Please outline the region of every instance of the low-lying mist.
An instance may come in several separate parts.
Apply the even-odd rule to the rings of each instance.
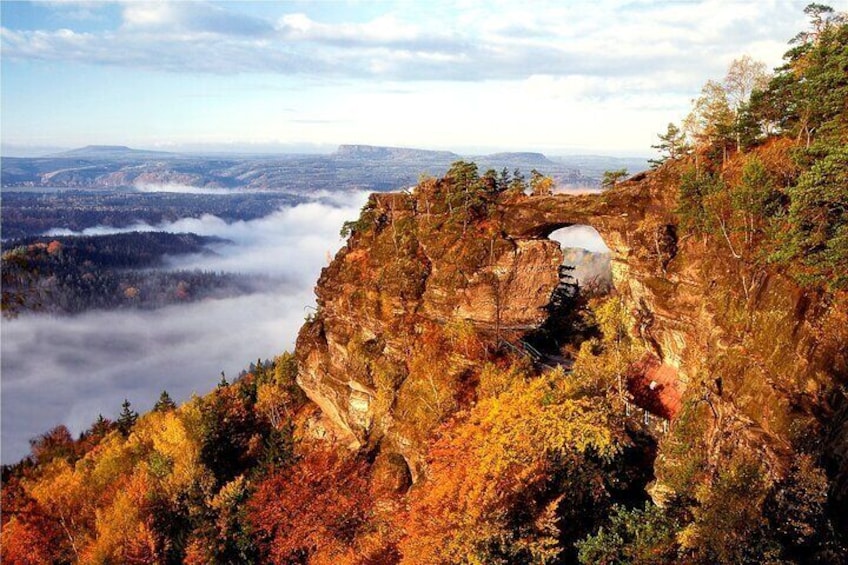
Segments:
[[[230,188],[200,187],[175,183],[137,183],[132,187],[139,192],[165,192],[169,193],[222,195],[229,194],[242,194],[249,191],[243,188],[234,189]]]
[[[223,370],[230,380],[257,358],[267,359],[293,347],[297,331],[314,300],[313,287],[321,269],[343,243],[338,234],[343,222],[357,217],[367,195],[359,193],[331,201],[313,202],[285,208],[257,220],[228,223],[216,217],[188,218],[156,226],[141,224],[120,231],[147,230],[185,232],[222,237],[233,242],[215,247],[216,255],[171,257],[168,268],[239,272],[272,278],[276,283],[255,294],[165,307],[154,311],[125,310],[87,313],[69,318],[27,314],[2,324],[2,461],[9,464],[28,454],[28,440],[58,424],[66,424],[75,435],[89,426],[100,413],[114,419],[125,396],[139,412],[151,408],[163,388],[178,402],[213,389]],[[86,233],[115,233],[115,228],[99,227]]]

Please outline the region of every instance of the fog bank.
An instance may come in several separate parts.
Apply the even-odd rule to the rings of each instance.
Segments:
[[[218,383],[222,369],[230,379],[257,358],[267,359],[293,348],[297,332],[314,300],[313,288],[321,269],[343,243],[338,234],[343,222],[357,217],[366,197],[362,194],[349,194],[347,201],[313,202],[279,210],[261,219],[228,224],[217,217],[188,218],[157,226],[141,224],[125,229],[93,228],[85,233],[105,233],[138,229],[196,233],[230,239],[232,244],[216,246],[217,255],[170,258],[169,268],[199,268],[272,276],[279,281],[272,291],[237,297],[171,306],[153,311],[126,310],[106,312],[90,312],[74,317],[27,315],[0,323],[2,351],[2,463],[11,463],[28,453],[28,440],[58,424],[67,424],[75,435],[90,425],[99,413],[114,419],[125,396],[139,412],[149,409],[165,388],[177,402],[188,400],[192,393],[205,394]]]

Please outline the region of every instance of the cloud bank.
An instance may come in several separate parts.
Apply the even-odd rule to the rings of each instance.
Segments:
[[[125,396],[139,412],[150,408],[164,388],[178,401],[186,400],[194,393],[203,394],[215,386],[223,369],[230,378],[259,357],[267,359],[293,347],[297,331],[314,300],[313,287],[320,271],[343,242],[338,238],[342,222],[356,218],[365,195],[357,193],[344,202],[315,202],[281,210],[257,220],[228,224],[212,215],[155,226],[140,225],[135,228],[197,233],[228,238],[234,243],[217,248],[218,256],[173,258],[169,267],[223,270],[273,277],[278,282],[274,289],[251,295],[172,306],[154,311],[131,311],[92,312],[69,318],[29,315],[0,323],[2,359],[2,462],[13,462],[27,453],[29,439],[63,422],[76,434],[89,426],[99,413],[114,419]],[[87,233],[103,233],[116,230],[94,228]]]
[[[154,183],[138,183],[134,185],[136,191],[148,193],[158,193],[162,192],[167,193],[196,194],[224,195],[229,194],[243,194],[252,191],[241,188],[237,189],[217,188],[197,187],[188,185],[171,183],[164,183],[160,184]]]
[[[264,217],[255,220],[228,222],[214,215],[205,214],[198,218],[184,218],[176,221],[157,224],[137,223],[126,227],[96,226],[77,232],[63,228],[50,230],[45,234],[55,236],[82,235],[104,235],[117,233],[161,231],[175,233],[193,233],[204,236],[214,236],[225,239],[228,243],[213,246],[216,255],[202,254],[198,255],[173,257],[167,261],[170,269],[196,269],[272,276],[301,284],[313,283],[321,267],[328,262],[328,253],[336,251],[342,242],[339,236],[340,227],[346,221],[357,217],[368,196],[367,191],[336,194],[308,203],[280,209]]]
[[[121,3],[121,20],[111,29],[90,32],[71,29],[2,29],[3,56],[13,60],[58,61],[182,72],[225,74],[268,73],[308,76],[400,80],[439,80],[464,81],[525,79],[535,77],[575,77],[598,95],[624,81],[633,89],[660,83],[663,89],[678,88],[702,81],[705,70],[723,71],[730,59],[746,52],[775,64],[774,55],[786,50],[782,38],[792,37],[803,23],[802,4],[773,1],[750,3],[704,0],[696,2],[664,4],[612,1],[593,3],[538,3],[529,8],[523,3],[502,2],[495,10],[489,3],[470,2],[457,9],[454,3],[428,3],[426,9],[410,3],[383,3],[379,13],[369,18],[327,18],[327,14],[294,12],[259,17],[240,12],[237,7],[201,2]],[[612,84],[602,80],[614,76]]]

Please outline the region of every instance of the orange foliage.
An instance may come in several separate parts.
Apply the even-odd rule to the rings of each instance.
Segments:
[[[769,173],[775,182],[780,186],[786,186],[794,182],[800,172],[797,162],[792,158],[791,150],[796,147],[796,143],[791,139],[783,138],[772,138],[762,145],[747,153],[736,153],[725,165],[722,172],[723,179],[731,186],[737,186],[741,183],[743,168],[753,159],[758,159]]]
[[[74,443],[65,428],[56,428],[33,442],[33,455],[40,464],[37,473],[3,488],[3,562],[16,563],[82,562],[87,563],[161,563],[153,527],[153,501],[176,501],[196,483],[202,480],[202,469],[199,463],[199,440],[190,433],[189,426],[197,427],[200,414],[189,405],[178,411],[152,412],[139,420],[128,438],[108,430],[108,423],[92,430],[87,438]],[[81,451],[86,451],[79,460],[75,460]]]
[[[277,563],[299,562],[307,558],[312,562],[336,563],[343,554],[349,553],[357,532],[370,515],[371,506],[366,463],[354,457],[345,459],[330,451],[311,452],[296,465],[272,475],[259,484],[254,495],[248,503],[248,518],[259,535],[261,544],[270,562]]]
[[[56,546],[52,544],[50,538],[41,527],[31,522],[23,521],[13,517],[2,527],[2,551],[0,558],[4,564],[13,565],[39,565],[54,562]]]
[[[775,176],[781,186],[786,186],[792,183],[800,173],[799,167],[791,152],[797,145],[793,140],[785,138],[774,138],[757,149],[756,153],[762,162],[764,166],[771,174]]]
[[[115,497],[111,504],[98,510],[96,527],[97,536],[82,558],[82,562],[99,563],[112,563],[110,562],[152,564],[157,562],[155,543],[153,534],[147,522],[148,511],[147,502],[150,489],[147,473],[142,470],[133,474]]]
[[[77,447],[67,427],[63,425],[59,425],[41,435],[37,438],[30,441],[32,456],[37,464],[43,465],[56,458],[73,459],[77,454]]]
[[[555,554],[557,532],[553,512],[561,497],[575,497],[598,482],[584,476],[572,492],[550,491],[548,482],[557,469],[568,468],[570,476],[580,476],[585,453],[591,452],[603,458],[612,457],[619,449],[618,439],[609,425],[609,414],[600,400],[586,396],[560,373],[552,373],[534,380],[517,379],[508,390],[496,397],[484,399],[463,419],[448,424],[430,450],[428,481],[411,492],[409,515],[405,520],[406,537],[400,544],[404,564],[483,563],[490,561],[492,548],[501,557],[522,553],[544,561]],[[511,530],[510,521],[518,513],[533,515],[534,531],[519,533]]]
[[[0,561],[5,564],[16,565],[38,565],[55,561],[70,560],[73,556],[70,546],[57,524],[46,516],[41,506],[26,493],[17,479],[12,478],[2,486],[2,511],[3,525],[0,534]]]
[[[184,565],[207,565],[209,561],[207,550],[202,540],[197,539],[193,539],[187,546],[185,555],[183,561]]]
[[[47,250],[48,254],[53,255],[57,254],[62,251],[63,247],[61,242],[57,240],[52,240],[47,246]]]

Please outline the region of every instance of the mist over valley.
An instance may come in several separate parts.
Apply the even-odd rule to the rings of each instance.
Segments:
[[[338,233],[343,223],[357,218],[370,190],[396,189],[414,183],[423,168],[442,173],[458,155],[447,152],[346,145],[330,156],[281,156],[271,162],[259,156],[229,161],[98,146],[48,158],[3,159],[3,227],[4,277],[25,277],[20,284],[5,284],[2,335],[3,411],[3,463],[25,456],[29,440],[52,425],[67,424],[74,434],[86,429],[99,414],[114,418],[124,397],[138,410],[147,410],[164,389],[178,402],[211,389],[223,373],[232,378],[258,358],[267,359],[293,347],[296,333],[315,301],[312,289],[320,272],[343,243]],[[597,171],[587,175],[534,153],[502,153],[487,158],[493,167],[529,170],[546,166],[566,180],[562,190],[596,190]],[[85,256],[75,261],[72,251],[115,247],[117,237],[134,241],[138,248],[124,263],[98,263]],[[139,257],[155,234],[187,234],[199,238],[190,246],[161,252],[143,262]],[[602,252],[606,248],[595,231],[577,230],[565,238],[566,244]],[[174,176],[173,171],[185,171],[189,162],[196,177]],[[114,173],[132,169],[134,177]],[[219,181],[226,170],[231,181]],[[39,272],[28,279],[21,272]]]
[[[144,281],[172,273],[182,274],[173,284],[190,279],[185,274],[214,273],[237,282],[237,292],[192,301],[187,297],[146,310],[134,306],[121,292],[115,304],[66,316],[54,311],[52,315],[20,311],[2,320],[2,462],[13,462],[28,453],[28,440],[54,425],[67,424],[75,434],[87,428],[99,414],[114,418],[125,396],[138,410],[149,410],[161,390],[167,390],[178,402],[208,391],[220,380],[221,370],[231,379],[258,358],[269,359],[292,347],[298,329],[314,303],[313,286],[322,267],[343,243],[338,233],[344,221],[356,218],[367,194],[348,191],[332,198],[281,207],[260,218],[230,221],[208,214],[150,225],[138,220],[123,228],[96,224],[82,230],[90,237],[108,238],[110,234],[196,234],[204,245],[204,252],[164,255],[161,262],[140,275]],[[20,241],[4,241],[4,278],[9,272],[10,255]],[[37,239],[47,241],[75,237],[67,228],[54,230],[54,236]]]

